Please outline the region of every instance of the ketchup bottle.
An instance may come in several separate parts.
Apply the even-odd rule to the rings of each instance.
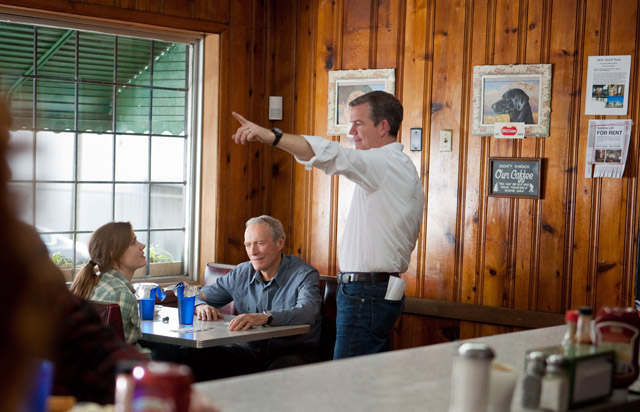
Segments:
[[[639,377],[638,356],[640,337],[640,318],[638,313],[634,308],[604,307],[598,312],[595,322],[595,333],[596,345],[600,348],[615,350],[615,369],[613,386],[616,388],[625,388],[635,381]]]

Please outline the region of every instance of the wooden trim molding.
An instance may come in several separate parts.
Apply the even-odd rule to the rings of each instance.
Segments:
[[[28,13],[30,9],[49,14],[51,17],[60,16],[66,19],[71,15],[95,22],[106,21],[127,22],[138,27],[159,27],[189,32],[208,33],[221,33],[229,29],[229,21],[223,21],[203,20],[196,18],[163,14],[159,12],[155,12],[112,6],[64,1],[36,0],[3,0],[3,7],[12,8],[21,13]]]
[[[405,308],[403,313],[458,320],[531,329],[559,325],[564,324],[564,315],[555,313],[523,310],[470,304],[412,297],[405,297]]]

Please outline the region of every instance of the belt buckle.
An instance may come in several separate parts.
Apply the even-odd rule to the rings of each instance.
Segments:
[[[346,284],[348,284],[352,282],[353,273],[340,273],[339,276],[339,283]]]

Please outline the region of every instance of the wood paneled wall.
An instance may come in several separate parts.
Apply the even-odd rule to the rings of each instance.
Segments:
[[[407,148],[410,128],[421,127],[424,131],[423,152],[408,152],[422,176],[427,200],[422,231],[407,274],[408,295],[454,302],[556,313],[585,304],[632,306],[634,295],[638,221],[638,123],[640,119],[639,57],[640,0],[333,0],[156,1],[140,0],[10,0],[3,3],[59,12],[137,22],[220,34],[219,136],[210,133],[203,137],[203,151],[217,154],[217,184],[203,186],[203,222],[209,222],[216,235],[203,237],[202,259],[234,264],[246,260],[243,244],[244,220],[266,212],[282,220],[288,233],[287,252],[302,256],[327,276],[338,271],[337,249],[351,190],[349,182],[317,171],[307,171],[281,150],[255,144],[236,146],[229,138],[238,126],[230,112],[237,111],[257,122],[292,132],[327,136],[328,71],[345,69],[396,68],[396,91],[406,110],[400,138]],[[511,141],[471,135],[472,77],[474,65],[518,64],[547,62],[553,65],[550,137]],[[599,117],[583,115],[588,55],[632,55],[629,115],[635,122],[626,170],[623,179],[585,179],[584,172],[588,120]],[[487,197],[488,158],[495,157],[537,157],[543,159],[543,199],[537,200]],[[509,327],[403,315],[397,327],[393,345],[401,347],[509,331]],[[284,96],[284,120],[268,122],[268,95]],[[453,129],[453,152],[439,152],[439,130]],[[348,146],[345,137],[331,137]],[[211,170],[211,160],[205,159],[205,170]]]
[[[209,33],[219,33],[228,29],[230,6],[230,0],[1,0],[0,4],[26,9],[30,9],[92,19],[109,20],[139,24]]]
[[[338,0],[334,1],[276,0],[253,4],[254,29],[238,60],[251,65],[236,68],[251,81],[250,92],[234,100],[232,109],[248,115],[252,120],[293,132],[327,136],[328,71],[344,69],[396,68],[396,91],[406,110],[400,138],[407,148],[410,127],[424,128],[423,152],[408,152],[422,176],[427,200],[423,228],[406,278],[408,295],[471,304],[558,313],[583,305],[633,305],[636,265],[638,200],[638,130],[634,125],[627,166],[623,179],[585,179],[584,167],[588,120],[599,117],[583,115],[588,55],[632,55],[629,115],[638,124],[640,109],[639,64],[640,9],[638,0],[590,0],[536,1],[480,0],[470,1]],[[280,218],[287,227],[289,251],[311,261],[323,274],[334,275],[338,269],[336,252],[351,189],[347,181],[315,171],[307,172],[283,151],[258,145],[235,146],[226,139],[238,125],[233,122],[221,134],[221,153],[226,153],[225,176],[220,183],[219,224],[216,260],[228,263],[243,262],[242,222],[252,215],[267,213]],[[549,63],[553,65],[550,137],[509,141],[471,135],[473,66],[524,63]],[[488,197],[486,187],[489,157],[535,157],[543,159],[543,198],[539,200]],[[509,327],[467,322],[437,321],[406,315],[399,323],[394,344],[400,348],[459,336],[463,338],[509,331]],[[267,122],[267,95],[284,96],[284,120]],[[439,131],[453,129],[453,152],[439,152]],[[346,138],[331,137],[348,146]],[[227,83],[235,84],[235,73]]]

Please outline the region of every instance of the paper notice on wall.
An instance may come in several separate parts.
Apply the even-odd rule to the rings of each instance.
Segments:
[[[623,174],[626,162],[633,122],[629,119],[620,119],[616,120],[589,120],[589,127],[586,158],[585,178],[598,177],[604,177],[621,178]]]
[[[585,98],[585,115],[627,115],[629,91],[629,83],[631,60],[631,55],[623,55],[621,56],[588,56],[588,63],[587,80]]]

